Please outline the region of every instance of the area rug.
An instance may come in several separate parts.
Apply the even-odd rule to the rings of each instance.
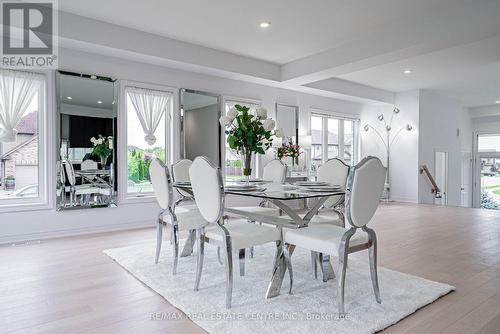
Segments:
[[[103,251],[139,280],[162,296],[182,312],[174,313],[151,313],[151,321],[173,321],[187,317],[210,333],[342,333],[373,333],[384,329],[455,289],[449,285],[379,267],[379,280],[382,304],[376,303],[371,284],[367,254],[359,253],[351,256],[346,277],[345,303],[346,317],[337,317],[337,279],[325,283],[319,278],[314,280],[310,260],[310,253],[297,248],[292,257],[294,276],[293,294],[288,294],[288,274],[284,280],[281,295],[266,301],[264,297],[271,274],[275,250],[275,245],[256,246],[254,259],[247,259],[245,276],[239,277],[238,260],[234,260],[234,271],[233,306],[229,311],[225,307],[225,267],[217,262],[216,247],[207,245],[203,272],[199,291],[193,291],[195,273],[196,255],[179,259],[178,275],[172,276],[172,249],[165,241],[159,264],[154,264],[155,245],[151,243]],[[335,273],[337,268],[333,259]]]

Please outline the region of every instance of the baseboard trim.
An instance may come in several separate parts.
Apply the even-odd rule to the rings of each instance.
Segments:
[[[127,223],[114,224],[100,225],[102,226],[82,227],[56,230],[22,234],[4,235],[0,237],[0,245],[9,244],[39,240],[43,240],[64,237],[74,236],[107,232],[136,229],[155,226],[156,225],[149,220],[147,221],[139,221]]]

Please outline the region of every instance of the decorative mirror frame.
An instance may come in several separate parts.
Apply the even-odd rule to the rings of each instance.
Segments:
[[[184,93],[190,93],[204,95],[217,98],[217,121],[219,125],[218,130],[219,141],[218,154],[218,166],[222,168],[223,149],[225,149],[224,138],[225,137],[221,135],[223,130],[219,123],[219,120],[222,114],[223,103],[222,102],[223,100],[222,95],[214,93],[184,88],[180,88],[179,91],[179,136],[180,141],[179,144],[179,157],[182,159],[186,158],[185,140],[184,117],[184,108],[183,108],[185,100]]]
[[[277,127],[280,128],[280,120],[278,111],[280,106],[281,106],[294,109],[295,117],[295,144],[299,145],[299,107],[295,105],[284,104],[275,102],[275,113],[276,117]]]
[[[117,160],[117,140],[116,136],[118,131],[117,125],[113,128],[113,134],[115,141],[115,147],[112,152],[113,169],[110,171],[112,179],[111,188],[111,197],[108,205],[90,206],[62,206],[59,198],[56,193],[59,191],[60,175],[60,168],[63,168],[60,157],[61,141],[61,123],[60,94],[60,79],[61,75],[69,75],[88,80],[103,80],[113,83],[114,106],[113,109],[117,119],[118,117],[118,81],[116,78],[100,75],[61,70],[56,70],[54,74],[55,98],[55,136],[55,156],[56,160],[55,169],[55,177],[54,179],[56,187],[55,198],[55,206],[57,211],[95,208],[108,207],[117,207],[117,176],[118,176],[116,164]]]

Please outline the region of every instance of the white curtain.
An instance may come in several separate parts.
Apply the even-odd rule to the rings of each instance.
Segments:
[[[15,128],[19,123],[26,112],[40,86],[43,81],[43,76],[35,73],[1,69],[0,72],[0,142],[12,142],[16,141],[17,131]]]
[[[126,87],[126,92],[130,99],[138,117],[145,135],[144,139],[149,145],[153,145],[156,141],[154,134],[168,106],[171,97],[171,93],[167,92],[153,90],[134,87]]]

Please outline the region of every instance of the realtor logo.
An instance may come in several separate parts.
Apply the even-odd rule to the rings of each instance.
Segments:
[[[57,5],[56,1],[44,0],[21,1],[1,0],[1,7],[2,43],[1,62],[2,67],[13,68],[57,68],[57,36],[56,32],[57,26]]]

